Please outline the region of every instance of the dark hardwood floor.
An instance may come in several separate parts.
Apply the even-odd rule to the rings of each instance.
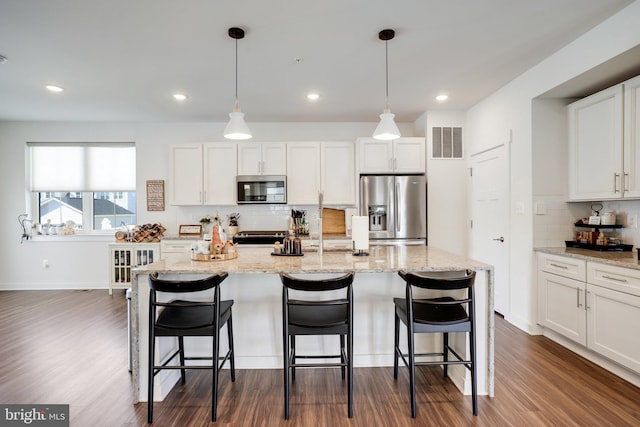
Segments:
[[[464,396],[450,383],[442,379],[438,368],[421,368],[418,372],[418,419],[411,420],[406,369],[395,382],[390,368],[355,368],[354,373],[354,418],[347,419],[345,387],[337,370],[300,370],[292,390],[290,421],[282,420],[282,370],[238,370],[236,382],[231,384],[227,371],[222,374],[217,424],[210,423],[210,374],[205,371],[189,371],[186,385],[176,387],[165,401],[156,403],[154,426],[194,426],[217,425],[246,426],[590,426],[640,426],[640,390],[543,337],[527,335],[497,316],[496,321],[496,397],[479,397],[479,417],[472,417],[470,397]],[[0,291],[0,402],[27,404],[70,404],[71,426],[137,426],[146,424],[146,403],[132,405],[130,375],[127,369],[126,333],[126,301],[122,292],[115,292],[111,298],[105,289],[88,291]]]

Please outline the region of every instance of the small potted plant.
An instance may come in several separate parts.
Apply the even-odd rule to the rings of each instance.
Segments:
[[[230,239],[239,231],[238,228],[238,220],[241,214],[237,213],[231,213],[227,215],[229,227],[228,234],[228,238]]]

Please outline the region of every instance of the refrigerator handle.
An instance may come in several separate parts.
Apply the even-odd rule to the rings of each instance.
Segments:
[[[400,184],[396,182],[395,189],[395,199],[394,201],[395,205],[394,207],[396,218],[395,217],[396,232],[400,232],[400,228],[401,220],[400,216],[401,214],[399,209],[397,208],[399,207],[401,202],[400,199]]]

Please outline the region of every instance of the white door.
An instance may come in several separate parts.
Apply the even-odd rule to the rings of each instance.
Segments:
[[[471,176],[472,222],[470,253],[471,258],[493,265],[495,270],[494,281],[494,310],[508,317],[510,311],[509,272],[508,252],[509,242],[509,210],[508,192],[509,184],[509,146],[503,144],[471,156],[472,171]]]

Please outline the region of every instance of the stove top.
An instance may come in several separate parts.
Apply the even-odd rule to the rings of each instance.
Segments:
[[[243,244],[272,244],[278,241],[282,243],[285,236],[286,232],[282,230],[244,230],[246,231],[241,231],[234,235],[233,240],[234,243]]]

